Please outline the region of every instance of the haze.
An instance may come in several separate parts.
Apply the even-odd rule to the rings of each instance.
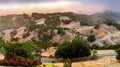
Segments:
[[[27,13],[37,12],[41,13],[45,13],[60,12],[72,12],[79,13],[90,14],[98,12],[101,12],[107,10],[115,11],[119,12],[120,10],[120,8],[117,7],[120,6],[119,3],[120,1],[116,0],[0,0],[0,15],[12,14]]]

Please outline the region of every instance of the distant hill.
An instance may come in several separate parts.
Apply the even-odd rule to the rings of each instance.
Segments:
[[[57,25],[58,27],[60,23],[59,18],[61,16],[66,16],[70,18],[70,20],[64,22],[67,23],[73,21],[80,21],[81,23],[81,25],[93,25],[97,23],[98,22],[103,22],[101,21],[105,18],[104,15],[100,14],[87,15],[81,14],[76,14],[71,12],[67,12],[65,13],[51,13],[47,14],[35,13],[30,14],[32,15],[24,14],[19,14],[17,15],[15,14],[3,16],[0,16],[0,31],[8,29],[17,28],[22,26],[26,26],[32,24],[30,23],[35,23],[35,20],[43,18],[45,18],[50,21],[51,21],[51,24],[55,26]],[[57,21],[53,21],[48,19],[58,20]],[[48,24],[50,23],[47,23],[47,20],[46,23]]]
[[[107,11],[106,10],[103,14],[107,16],[112,19],[113,19],[118,23],[120,23],[120,12]]]
[[[108,19],[114,23],[115,21],[113,20],[119,19],[119,15],[117,13],[111,12],[98,13],[91,15],[77,14],[70,12],[66,12],[64,13],[50,13],[46,14],[38,13],[32,13],[31,15],[25,14],[19,14],[17,15],[15,14],[3,16],[0,16],[0,31],[1,31],[0,35],[0,39],[10,42],[10,41],[15,42],[13,41],[17,42],[32,41],[36,41],[43,42],[41,41],[52,42],[59,42],[61,43],[65,41],[71,41],[75,37],[77,33],[74,31],[77,30],[82,29],[82,26],[91,26],[93,27],[86,30],[83,32],[81,33],[88,32],[87,35],[89,35],[91,30],[98,24],[104,24],[103,22],[107,19]]]

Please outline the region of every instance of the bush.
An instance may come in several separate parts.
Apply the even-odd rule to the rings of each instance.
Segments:
[[[43,63],[39,60],[35,60],[31,63],[28,59],[18,56],[14,56],[12,59],[8,60],[0,60],[0,65],[9,66],[15,66],[13,67],[20,66],[25,67],[34,66],[42,64]]]
[[[32,53],[37,51],[38,49],[36,45],[31,42],[27,42],[23,43],[6,43],[0,44],[1,45],[5,44],[3,45],[5,46],[1,46],[2,50],[5,50],[1,52],[5,52],[3,54],[5,55],[5,59],[8,60],[14,57],[15,56],[19,56],[29,59],[31,59],[35,56],[37,56],[32,54]]]
[[[97,25],[96,24],[94,28],[96,29],[99,29],[100,27],[100,25],[98,24]]]
[[[24,38],[24,39],[30,36],[30,33],[26,32],[28,33],[24,34],[22,38]]]
[[[63,44],[56,50],[55,57],[60,58],[65,58],[63,59],[69,58],[73,58],[82,57],[89,56],[91,53],[89,48],[88,47],[86,42],[81,38],[77,38],[73,40],[72,43],[68,42]]]
[[[90,46],[90,50],[91,49],[99,50],[100,48],[100,46],[96,44],[92,44],[94,45]]]
[[[41,65],[33,66],[34,67],[58,67],[52,64],[45,64],[47,65],[42,64]]]
[[[108,25],[109,26],[110,26],[114,23],[110,20],[108,19],[103,22]]]
[[[115,26],[119,31],[120,29],[120,24],[112,20],[108,19],[103,22],[109,26],[112,26],[110,25]]]
[[[116,50],[117,55],[116,58],[119,62],[120,60],[120,48]]]
[[[115,50],[120,48],[120,44],[112,45],[108,45],[100,46],[96,44],[91,45],[93,46],[89,46],[90,49],[99,50],[109,50],[107,49]]]
[[[94,42],[96,40],[95,35],[89,35],[87,39],[88,42]]]
[[[69,59],[65,59],[64,63],[64,67],[72,67],[72,61]]]
[[[97,53],[97,51],[96,50],[92,50],[92,53],[90,57],[91,60],[96,60],[98,58]]]

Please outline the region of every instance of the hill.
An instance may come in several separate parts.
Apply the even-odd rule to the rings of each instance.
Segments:
[[[17,15],[15,14],[3,16],[0,16],[0,30],[1,32],[0,37],[1,37],[0,39],[6,42],[20,42],[31,41],[44,42],[49,42],[62,43],[66,41],[72,41],[76,35],[80,32],[79,34],[84,35],[82,36],[87,37],[92,34],[89,32],[93,31],[92,35],[93,34],[99,39],[103,41],[105,41],[107,38],[108,34],[106,34],[106,32],[101,29],[101,26],[104,22],[107,18],[108,19],[114,23],[116,23],[115,19],[110,17],[110,15],[114,16],[114,14],[109,12],[107,14],[106,12],[102,13],[98,13],[91,15],[80,14],[76,14],[71,12],[66,12],[64,13],[50,13],[46,14],[38,13],[32,13],[31,15],[27,14],[19,14]],[[98,30],[97,30],[93,27],[100,24],[100,29]],[[103,34],[98,34],[98,32],[100,32]],[[88,28],[84,28],[87,26],[88,26]],[[85,34],[86,33],[88,34]]]

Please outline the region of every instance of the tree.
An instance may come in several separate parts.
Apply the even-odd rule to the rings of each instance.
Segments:
[[[63,59],[69,58],[73,58],[82,57],[89,56],[91,54],[90,50],[87,45],[88,45],[83,39],[79,37],[79,38],[74,39],[72,42],[73,43],[67,42],[63,44],[59,47],[58,48],[56,51],[55,56],[55,57],[60,58],[65,58]]]
[[[1,43],[0,45],[2,49],[3,50],[5,50],[1,52],[5,52],[3,54],[5,55],[5,59],[8,60],[14,57],[15,56],[19,56],[32,60],[34,56],[37,56],[31,53],[33,53],[37,51],[38,49],[37,45],[36,45],[31,42],[27,42],[23,43]]]
[[[96,40],[95,35],[89,35],[87,39],[88,42],[94,42]]]
[[[96,24],[94,28],[96,29],[99,29],[100,27],[100,25],[98,24],[97,25]]]
[[[116,50],[117,55],[116,58],[119,62],[120,60],[120,48]]]
[[[100,48],[101,47],[96,44],[92,44],[94,45],[90,46],[90,49],[95,49],[95,50]]]
[[[104,21],[104,23],[110,26],[114,23],[112,21],[107,19],[107,20]]]

